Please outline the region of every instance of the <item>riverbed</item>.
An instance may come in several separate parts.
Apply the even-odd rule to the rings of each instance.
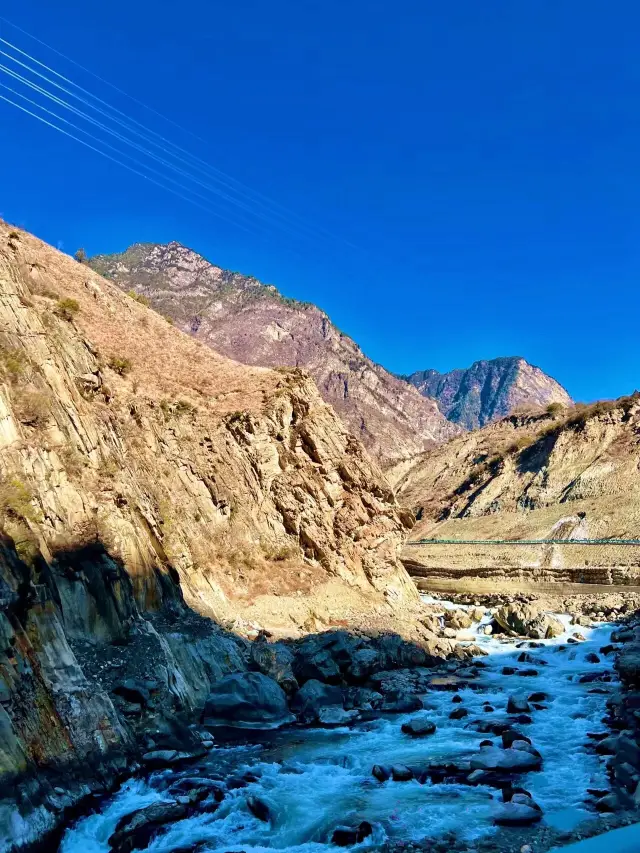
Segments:
[[[493,819],[503,799],[495,787],[436,781],[380,782],[372,776],[372,765],[465,765],[485,738],[501,744],[498,736],[477,730],[494,722],[509,721],[506,708],[509,694],[545,694],[517,727],[543,756],[542,770],[522,774],[517,781],[542,809],[546,824],[567,831],[594,817],[592,791],[608,789],[605,758],[596,754],[590,734],[605,733],[606,700],[615,686],[611,658],[598,651],[610,642],[611,624],[590,628],[570,626],[569,617],[560,616],[566,630],[560,638],[533,643],[520,640],[503,641],[483,633],[490,614],[470,629],[469,639],[486,651],[476,678],[462,680],[459,689],[434,689],[422,696],[424,710],[408,714],[384,715],[349,727],[283,730],[259,742],[220,746],[187,770],[189,775],[202,777],[252,774],[247,785],[229,790],[215,812],[193,815],[173,824],[146,849],[163,853],[205,842],[201,850],[216,853],[233,850],[248,853],[276,850],[288,853],[326,853],[338,849],[329,841],[336,826],[370,822],[374,832],[357,846],[358,850],[377,849],[389,841],[419,841],[454,832],[457,838],[470,843],[497,832]],[[174,799],[167,790],[175,778],[175,771],[162,771],[146,779],[130,779],[97,813],[82,819],[64,834],[59,853],[109,853],[108,840],[121,817],[152,803]],[[436,724],[436,733],[424,738],[412,738],[401,731],[402,723],[423,716]],[[267,804],[272,818],[265,823],[250,812],[246,803],[251,796]],[[449,717],[457,709],[466,709],[467,715],[456,720]],[[524,653],[530,656],[529,662],[517,660]],[[505,667],[516,673],[502,674]],[[444,608],[454,605],[437,602]]]

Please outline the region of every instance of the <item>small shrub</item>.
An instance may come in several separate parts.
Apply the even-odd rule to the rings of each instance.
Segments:
[[[564,410],[564,406],[558,402],[551,402],[546,408],[546,413],[550,415],[554,415],[558,414]]]
[[[18,232],[14,230],[9,233],[8,238],[10,240],[20,241],[20,236]]]
[[[4,378],[8,379],[12,384],[21,378],[29,365],[29,361],[26,355],[21,350],[15,349],[11,350],[0,348],[0,370]]]
[[[41,520],[39,511],[32,504],[33,496],[29,488],[16,476],[4,481],[0,485],[0,513],[1,515],[20,520],[36,522]]]
[[[88,264],[88,258],[86,252],[83,248],[79,248],[74,254],[74,258],[78,263],[83,264]]]
[[[131,298],[146,307],[150,307],[150,301],[147,297],[142,294],[138,294],[135,290],[131,289],[126,294]]]
[[[58,292],[45,288],[38,294],[46,298],[54,300],[59,300],[59,293]]]
[[[298,550],[294,547],[290,545],[282,545],[274,548],[265,547],[265,558],[273,562],[282,562],[299,556]]]
[[[531,445],[532,441],[531,437],[527,436],[519,436],[507,447],[506,454],[516,454],[520,452],[527,447]]]
[[[70,446],[66,446],[60,450],[60,456],[68,475],[78,475],[83,471],[85,464],[82,456],[75,447]]]
[[[19,395],[14,404],[14,410],[19,421],[24,425],[35,427],[43,427],[48,421],[50,414],[50,401],[46,394],[40,391],[32,390],[28,390]]]
[[[16,552],[23,563],[33,567],[37,559],[41,554],[38,542],[33,533],[24,523],[20,522],[11,529],[11,534],[14,541]]]
[[[129,374],[132,368],[132,363],[129,358],[116,356],[111,356],[108,361],[108,367],[119,375],[121,376],[125,376]]]
[[[198,408],[188,401],[183,399],[175,401],[175,410],[177,415],[195,414]]]
[[[80,309],[79,303],[74,298],[64,298],[58,300],[55,310],[55,312],[58,316],[67,321],[72,321]]]

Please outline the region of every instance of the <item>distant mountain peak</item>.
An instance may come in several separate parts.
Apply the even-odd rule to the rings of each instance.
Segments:
[[[468,429],[476,429],[507,415],[523,405],[542,406],[557,402],[568,407],[573,402],[565,389],[553,378],[521,356],[516,355],[476,361],[470,367],[442,373],[432,369],[417,371],[410,375],[403,377],[424,395],[437,400],[440,410],[452,421]]]

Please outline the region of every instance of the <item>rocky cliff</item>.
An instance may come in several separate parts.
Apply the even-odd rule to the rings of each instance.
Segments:
[[[302,367],[311,374],[325,400],[331,404],[353,435],[360,439],[383,466],[414,455],[456,434],[457,430],[440,412],[436,403],[367,358],[356,344],[333,325],[325,313],[313,305],[285,298],[272,286],[263,284],[256,279],[221,269],[182,245],[172,242],[168,245],[136,244],[121,254],[97,256],[90,260],[91,266],[127,291],[133,291],[163,314],[171,318],[177,327],[221,353],[246,364],[274,367],[285,366]]]
[[[298,369],[277,371],[240,365],[219,355],[87,268],[25,233],[0,224],[0,609],[0,837],[26,841],[54,826],[61,813],[91,791],[101,792],[126,765],[141,709],[124,687],[118,705],[110,690],[115,680],[138,677],[156,697],[147,707],[159,744],[171,716],[201,707],[212,679],[246,666],[246,639],[262,629],[294,635],[366,613],[371,625],[415,600],[416,593],[397,557],[410,517],[399,509],[379,469],[320,397],[313,382]]]
[[[636,395],[615,401],[575,407],[552,414],[511,416],[475,432],[461,436],[421,457],[399,480],[398,498],[411,506],[419,519],[411,539],[430,538],[462,540],[599,539],[614,538],[637,539],[640,526],[640,397]],[[503,571],[514,568],[537,569],[539,579],[588,580],[599,583],[637,583],[640,576],[640,546],[518,546],[444,545],[405,549],[405,557],[432,567],[457,567],[477,576],[480,569]]]
[[[470,430],[476,429],[492,421],[510,414],[523,406],[543,407],[555,403],[565,406],[571,405],[572,401],[565,389],[554,379],[520,357],[506,357],[483,361],[477,361],[468,368],[441,373],[435,370],[417,371],[405,378],[427,397],[436,399],[440,410],[452,421]]]

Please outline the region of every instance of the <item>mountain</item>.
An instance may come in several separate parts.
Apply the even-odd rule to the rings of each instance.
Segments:
[[[137,739],[174,750],[193,749],[192,721],[198,719],[212,680],[249,667],[249,643],[262,630],[294,636],[361,618],[368,628],[396,629],[418,601],[415,589],[397,557],[411,517],[399,507],[381,471],[321,397],[311,379],[297,368],[276,370],[237,364],[186,334],[91,270],[33,237],[0,221],[0,827],[0,851],[31,843],[56,826],[75,804],[105,790],[127,771]]]
[[[520,357],[514,356],[476,362],[466,369],[457,369],[444,374],[434,370],[417,371],[404,378],[426,396],[437,400],[440,410],[452,421],[470,430],[476,429],[515,411],[522,406],[545,406],[554,402],[568,407],[572,401],[565,389],[555,380]]]
[[[314,305],[283,297],[274,286],[261,284],[257,279],[221,269],[186,247],[174,242],[167,245],[137,244],[120,254],[95,256],[90,262],[92,267],[124,290],[136,293],[158,311],[171,318],[177,327],[221,353],[242,363],[270,367],[301,367],[310,373],[324,399],[331,404],[349,430],[362,442],[384,467],[400,459],[406,459],[455,435],[459,430],[446,419],[433,400],[425,398],[412,387],[367,358],[354,341],[336,328],[325,313]]]
[[[640,520],[640,395],[547,413],[513,415],[455,439],[421,456],[398,480],[397,499],[411,507],[418,520],[411,539],[466,540],[467,545],[408,546],[402,557],[440,576],[456,578],[456,589],[461,588],[461,577],[487,577],[496,590],[498,581],[512,575],[521,586],[560,579],[583,582],[639,584],[640,545],[539,546],[481,545],[481,540],[637,539]]]

